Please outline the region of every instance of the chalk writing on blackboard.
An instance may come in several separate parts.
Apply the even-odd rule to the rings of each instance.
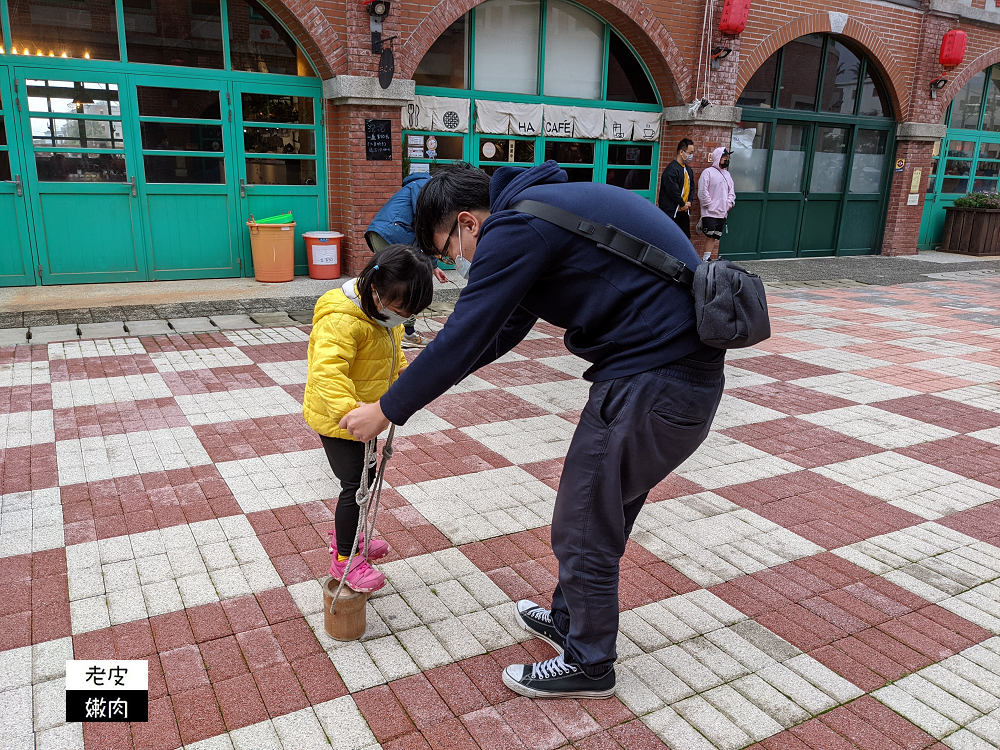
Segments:
[[[366,155],[366,160],[392,160],[392,146],[391,121],[379,119],[365,119]]]

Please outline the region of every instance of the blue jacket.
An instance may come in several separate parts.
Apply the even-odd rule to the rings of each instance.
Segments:
[[[413,244],[415,240],[413,224],[418,194],[423,185],[432,176],[428,173],[414,173],[404,178],[402,188],[387,201],[373,219],[365,232],[375,232],[390,244]]]
[[[503,355],[519,343],[539,318],[566,330],[564,339],[568,350],[592,364],[583,377],[597,382],[652,370],[704,348],[696,333],[692,293],[598,247],[596,243],[508,207],[519,200],[531,199],[552,204],[602,224],[611,224],[674,255],[694,270],[700,263],[696,250],[675,223],[647,199],[617,187],[593,183],[568,183],[567,173],[550,161],[530,169],[505,167],[498,170],[490,182],[491,214],[482,227],[468,280],[446,325],[380,400],[382,411],[393,423],[400,424],[467,375]]]

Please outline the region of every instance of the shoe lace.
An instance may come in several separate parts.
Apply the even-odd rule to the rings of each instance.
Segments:
[[[550,611],[538,608],[530,614],[532,617],[546,624],[551,625],[553,624],[552,616]]]
[[[563,654],[560,654],[555,657],[546,661],[536,663],[532,665],[532,679],[539,679],[556,677],[577,672],[578,670],[575,666],[565,663]]]

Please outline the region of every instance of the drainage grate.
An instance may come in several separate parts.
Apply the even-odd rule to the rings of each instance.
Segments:
[[[945,280],[958,280],[972,278],[985,277],[997,275],[1000,271],[996,269],[976,269],[978,270],[959,271],[925,274],[922,275],[929,278]]]
[[[780,282],[764,282],[765,288],[775,290],[816,289],[854,287],[868,286],[869,285],[850,279],[829,279],[826,280],[788,281]]]

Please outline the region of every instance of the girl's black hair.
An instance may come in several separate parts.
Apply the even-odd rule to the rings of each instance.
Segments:
[[[372,292],[373,287],[384,305],[394,303],[411,315],[419,314],[431,303],[433,296],[433,284],[432,261],[415,247],[395,243],[376,253],[370,260],[358,278],[357,287],[361,308],[366,315],[375,320],[387,320],[380,314]]]

